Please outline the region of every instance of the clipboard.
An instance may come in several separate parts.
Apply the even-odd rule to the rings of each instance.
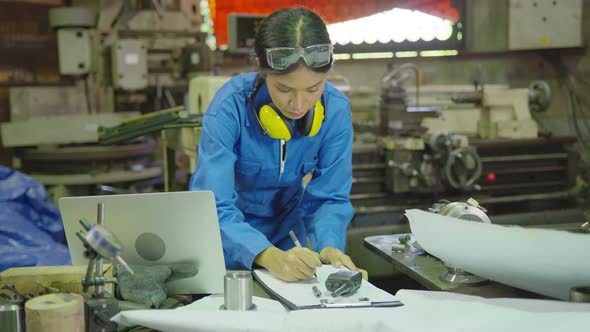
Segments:
[[[378,288],[364,279],[359,289],[355,293],[334,298],[325,286],[325,281],[330,274],[347,268],[335,268],[330,265],[324,265],[316,269],[317,274],[317,278],[311,278],[297,282],[286,282],[278,279],[265,269],[254,269],[253,275],[257,282],[272,296],[281,302],[291,310],[333,308],[383,307],[392,307],[404,305],[396,297]],[[312,288],[315,285],[321,292],[321,297],[316,297]]]

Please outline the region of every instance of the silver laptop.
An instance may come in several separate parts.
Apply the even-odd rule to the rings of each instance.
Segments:
[[[84,246],[75,233],[82,230],[79,220],[83,219],[92,224],[97,224],[97,206],[101,201],[104,205],[104,225],[116,235],[123,245],[122,257],[128,264],[149,265],[164,265],[174,263],[196,263],[199,272],[193,277],[173,281],[167,284],[168,290],[174,294],[192,294],[223,293],[225,268],[220,232],[214,195],[211,191],[190,191],[180,192],[73,197],[59,199],[59,207],[63,221],[70,254],[74,265],[87,264],[88,260],[84,256]]]

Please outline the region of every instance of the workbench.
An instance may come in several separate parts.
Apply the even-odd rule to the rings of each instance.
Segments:
[[[456,293],[481,296],[489,298],[498,297],[532,297],[541,298],[541,297],[526,291],[491,281],[486,282],[478,286],[465,286],[453,285],[442,280],[440,277],[447,270],[442,261],[435,257],[428,255],[424,250],[416,248],[412,243],[416,240],[411,234],[392,234],[388,235],[373,236],[365,238],[364,243],[366,248],[378,255],[393,265],[393,267],[419,283],[421,285],[430,290],[439,291],[446,291]],[[398,238],[407,235],[412,237],[408,245],[409,251],[401,252],[392,250],[392,244],[399,243]]]
[[[447,270],[442,261],[426,253],[420,248],[414,246],[415,239],[412,234],[406,233],[390,234],[364,237],[364,247],[389,263],[393,268],[409,277],[428,290],[441,291],[481,296],[489,298],[504,297],[533,298],[548,298],[537,294],[496,282],[490,281],[478,286],[465,286],[453,285],[441,280],[440,276]],[[576,231],[584,219],[584,212],[579,209],[564,209],[566,210],[545,211],[498,216],[492,218],[494,224],[503,225],[518,225],[522,227],[547,228]],[[392,250],[392,245],[399,242],[399,237],[410,235],[408,250],[401,252]]]

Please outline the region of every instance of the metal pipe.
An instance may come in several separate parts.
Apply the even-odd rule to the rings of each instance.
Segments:
[[[91,283],[94,265],[94,259],[92,256],[89,260],[89,264],[88,264],[84,280],[83,281],[83,291],[85,294],[88,290],[88,288]]]
[[[564,159],[568,158],[568,153],[551,153],[549,154],[539,154],[523,155],[503,156],[485,157],[481,157],[481,161],[485,162],[512,161],[524,161],[533,160],[556,159]]]
[[[94,282],[95,280],[95,289],[94,294],[97,296],[101,295],[101,294],[103,290],[102,285],[98,280],[102,280],[103,274],[103,258],[99,256],[96,260],[95,277]]]

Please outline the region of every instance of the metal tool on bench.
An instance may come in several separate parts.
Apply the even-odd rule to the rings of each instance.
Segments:
[[[443,201],[433,204],[433,207],[429,209],[431,212],[454,218],[476,222],[479,222],[491,224],[491,221],[486,213],[486,209],[479,205],[479,204],[474,198],[470,198],[465,202],[455,202]],[[438,278],[443,282],[454,285],[471,286],[477,286],[486,283],[488,279],[478,276],[459,268],[453,266],[445,262],[443,262],[447,270]]]
[[[327,299],[321,299],[319,304],[304,306],[299,307],[299,309],[325,309],[348,308],[376,307],[397,307],[405,305],[400,301],[393,300],[391,301],[372,301],[368,298],[359,298],[359,300],[354,302],[331,301]]]
[[[337,272],[330,274],[326,280],[325,284],[328,291],[332,292],[332,296],[335,297],[354,293],[360,288],[362,281],[361,273],[357,271],[342,270]]]
[[[229,271],[225,273],[224,282],[224,304],[220,306],[220,310],[234,310],[241,311],[256,310],[256,305],[252,303],[253,286],[252,285],[252,275],[250,271]]]
[[[104,226],[104,204],[99,202],[97,214],[97,225],[91,225],[83,219],[79,222],[87,232],[80,231],[76,233],[78,237],[83,243],[86,249],[85,255],[89,258],[89,261],[85,277],[82,281],[83,289],[83,294],[85,301],[85,309],[86,331],[116,331],[116,324],[109,320],[120,311],[117,299],[112,296],[107,296],[104,291],[103,286],[109,283],[113,284],[117,281],[113,278],[105,278],[103,275],[103,260],[105,259],[118,262],[128,271],[133,274],[133,271],[121,257],[122,245],[113,233]],[[89,294],[88,289],[90,286],[94,286],[94,292]]]
[[[354,294],[360,287],[362,283],[362,277],[359,271],[340,270],[329,275],[326,280],[325,284],[327,289],[333,297],[332,299],[324,298],[320,299],[320,304],[316,304],[298,307],[301,309],[319,309],[342,308],[378,307],[395,307],[405,305],[399,301],[371,301],[369,298],[365,297],[358,298],[358,301],[343,301],[340,297]],[[321,297],[321,293],[317,287],[313,286],[314,295],[317,297]]]

